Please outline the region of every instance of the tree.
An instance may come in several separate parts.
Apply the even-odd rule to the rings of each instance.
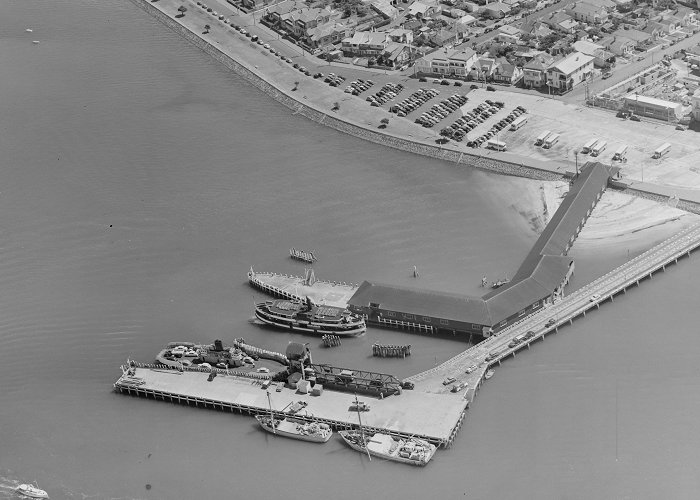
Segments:
[[[332,111],[338,111],[340,109],[340,105],[338,101],[334,102],[332,109]]]
[[[387,119],[386,117],[382,119],[380,123],[385,124],[383,125],[388,125],[390,121],[388,117]]]
[[[294,87],[293,87],[292,91],[294,91],[298,90],[299,83],[300,83],[299,81],[295,81],[294,83]]]
[[[211,29],[210,25],[206,24],[205,24],[204,28],[204,32],[203,33],[205,34],[209,33],[210,29]]]
[[[175,17],[184,17],[185,13],[188,9],[186,7],[182,6],[179,6],[177,10],[181,13]]]

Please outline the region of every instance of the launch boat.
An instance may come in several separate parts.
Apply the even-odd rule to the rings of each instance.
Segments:
[[[424,440],[413,437],[406,439],[397,439],[387,434],[380,433],[376,433],[370,437],[366,436],[359,430],[338,431],[344,441],[352,448],[363,453],[368,453],[373,456],[403,463],[419,466],[425,466],[433,456],[436,450],[436,446]]]
[[[257,319],[266,324],[280,328],[308,334],[321,335],[330,334],[340,336],[355,336],[364,333],[366,329],[364,318],[340,307],[321,305],[316,305],[307,297],[305,301],[291,300],[284,299],[261,302],[255,305],[255,315]]]
[[[276,419],[272,416],[264,415],[255,416],[262,428],[271,433],[283,436],[301,440],[319,443],[326,443],[331,437],[333,432],[327,424],[319,422],[309,421],[292,417],[287,417],[280,419]]]

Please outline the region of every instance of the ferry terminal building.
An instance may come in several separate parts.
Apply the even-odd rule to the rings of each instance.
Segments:
[[[561,204],[510,282],[479,297],[412,288],[364,281],[348,302],[348,309],[364,316],[369,324],[398,328],[403,328],[431,333],[489,336],[524,317],[541,309],[563,294],[563,290],[574,271],[574,261],[567,254],[606,188],[611,175],[611,170],[602,163],[588,163],[582,167]]]

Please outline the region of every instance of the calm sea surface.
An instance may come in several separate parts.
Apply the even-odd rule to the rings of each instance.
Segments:
[[[322,447],[272,437],[261,432],[251,418],[120,396],[110,390],[127,356],[149,362],[161,346],[172,340],[210,341],[240,337],[265,347],[282,351],[289,340],[310,340],[262,329],[250,323],[254,292],[246,283],[247,268],[302,274],[303,266],[288,259],[289,246],[312,249],[321,257],[315,269],[319,278],[356,282],[367,279],[407,285],[418,283],[409,275],[416,264],[421,287],[477,293],[480,276],[513,273],[537,236],[506,194],[530,181],[476,173],[355,140],[292,115],[125,0],[3,0],[0,7],[0,498],[15,498],[10,488],[20,481],[36,481],[56,499],[363,498],[585,499],[600,498],[697,498],[700,493],[700,381],[697,285],[700,275],[695,256],[503,365],[478,397],[454,446],[440,452],[424,471],[376,460],[371,463],[336,439]],[[341,349],[321,350],[311,338],[315,360],[406,376],[434,365],[464,348],[464,343],[371,329],[364,337],[345,342]],[[578,254],[575,287],[588,282],[627,258],[613,252],[607,256]],[[407,360],[380,360],[370,357],[372,342],[411,343],[415,354]]]

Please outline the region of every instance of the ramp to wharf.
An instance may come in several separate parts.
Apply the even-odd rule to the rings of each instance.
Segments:
[[[671,264],[677,263],[679,258],[687,256],[700,245],[700,225],[695,225],[680,232],[545,309],[529,316],[501,331],[496,335],[466,350],[440,365],[405,379],[414,383],[416,391],[441,393],[450,390],[441,383],[449,376],[457,379],[455,383],[468,382],[470,387],[477,388],[483,380],[483,375],[488,367],[499,363],[506,357],[512,355],[553,331],[557,331],[558,327],[581,315],[585,316],[586,312],[608,300],[613,301],[615,295],[626,292],[629,287],[637,285],[645,278],[653,279],[653,274]],[[531,331],[532,337],[511,347],[509,345],[517,337]],[[470,367],[475,368],[469,375],[464,372]]]
[[[274,385],[264,391],[258,381],[242,377],[218,374],[210,383],[207,372],[137,367],[132,367],[132,374],[121,376],[114,385],[116,391],[126,394],[225,411],[244,413],[253,415],[270,412],[267,395],[269,391],[273,411],[280,416],[293,402],[302,401],[308,405],[296,415],[308,415],[337,429],[359,428],[358,413],[350,409],[355,400],[355,394],[325,390],[318,396],[299,393],[294,389],[284,387],[280,393],[273,390]],[[467,402],[460,393],[430,394],[408,390],[400,394],[379,399],[362,395],[361,400],[370,405],[370,410],[361,414],[363,428],[369,432],[382,432],[402,437],[417,436],[446,447],[454,438],[463,420]]]
[[[346,308],[348,301],[358,289],[358,285],[350,283],[316,280],[312,270],[308,269],[305,277],[265,272],[256,272],[251,268],[247,275],[250,285],[276,297],[302,300],[306,297],[310,298],[314,303]]]

